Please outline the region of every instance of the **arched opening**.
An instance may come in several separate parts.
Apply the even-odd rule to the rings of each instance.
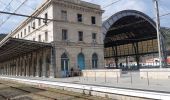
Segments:
[[[92,56],[92,67],[93,69],[97,69],[98,67],[98,56],[95,52]]]
[[[68,74],[69,68],[69,59],[66,53],[65,53],[61,55],[61,64],[62,76],[65,77],[69,76],[69,72]]]
[[[159,67],[159,63],[158,65],[155,59],[158,58],[158,48],[157,41],[156,26],[154,21],[149,17],[143,13],[138,11],[130,10],[127,10],[116,13],[107,20],[103,23],[103,33],[105,38],[104,39],[104,48],[105,46],[104,54],[106,63],[106,67],[113,68],[119,68],[127,70],[137,70],[141,68],[152,67],[152,68]],[[164,53],[165,49],[164,42],[164,37],[161,33],[161,37],[162,57],[164,60],[166,57]],[[150,61],[152,61],[148,67],[147,63]],[[150,58],[146,59],[146,56]]]
[[[83,53],[80,53],[78,56],[78,68],[81,70],[85,69],[85,57]]]

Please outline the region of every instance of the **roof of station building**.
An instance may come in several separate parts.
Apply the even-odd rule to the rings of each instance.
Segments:
[[[42,48],[48,48],[52,47],[51,43],[38,42],[34,41],[27,40],[15,38],[11,38],[11,37],[7,39],[5,40],[7,41],[3,41],[0,45],[0,62],[6,61],[7,60],[12,59],[21,55],[25,55],[24,54],[32,52]]]

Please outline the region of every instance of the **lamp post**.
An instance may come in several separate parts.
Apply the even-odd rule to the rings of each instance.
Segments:
[[[155,7],[156,17],[156,21],[157,35],[158,46],[159,60],[160,64],[160,68],[162,68],[162,59],[161,49],[161,45],[160,41],[161,43],[160,38],[161,38],[160,35],[160,22],[159,13],[158,0],[153,0]]]

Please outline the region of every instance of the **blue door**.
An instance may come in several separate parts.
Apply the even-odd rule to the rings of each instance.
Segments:
[[[61,57],[61,67],[62,73],[62,77],[68,77],[69,75],[69,59],[66,53],[64,53]]]
[[[80,69],[81,70],[85,69],[85,59],[84,54],[80,53],[78,56],[78,66]]]

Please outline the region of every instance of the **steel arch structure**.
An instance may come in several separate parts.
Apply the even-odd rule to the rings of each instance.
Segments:
[[[155,30],[156,28],[156,24],[150,17],[143,13],[135,10],[125,10],[121,11],[115,14],[110,17],[105,21],[104,22],[102,25],[103,34],[104,36],[108,33],[107,32],[111,26],[112,25],[116,22],[121,18],[125,17],[126,16],[131,16],[132,15],[140,17],[144,19],[149,22],[153,27],[154,25]]]
[[[156,54],[158,53],[157,39],[156,30],[156,23],[150,17],[143,13],[135,10],[123,10],[125,11],[121,11],[113,15],[104,22],[102,26],[104,40],[105,54],[105,59],[111,58],[115,60],[114,61],[116,68],[120,67],[119,64],[119,58],[133,56],[136,61],[136,69],[139,69],[141,65],[140,63],[141,59],[141,56],[145,55]],[[166,50],[164,43],[164,40],[165,38],[163,34],[161,34],[161,38],[162,56],[165,60],[166,58],[165,50]],[[128,65],[126,64],[125,66],[127,67]]]

